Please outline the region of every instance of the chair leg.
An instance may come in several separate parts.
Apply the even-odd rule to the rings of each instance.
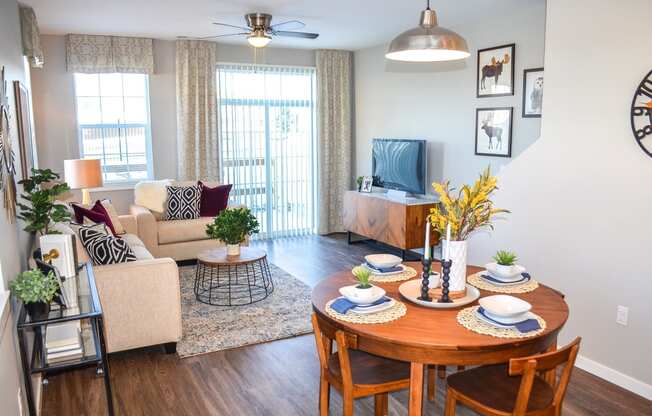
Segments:
[[[330,387],[328,382],[323,376],[320,380],[320,395],[319,402],[320,412],[320,416],[328,416],[329,412]]]
[[[344,391],[342,396],[343,402],[343,416],[353,416],[353,407],[354,401],[353,397],[352,392],[348,392]]]
[[[456,412],[456,398],[453,392],[449,389],[448,388],[446,395],[446,399],[444,416],[454,416]]]
[[[427,370],[427,392],[428,400],[432,402],[436,402],[436,374],[434,365],[428,365]]]
[[[388,393],[382,393],[374,395],[374,400],[375,416],[388,416]]]

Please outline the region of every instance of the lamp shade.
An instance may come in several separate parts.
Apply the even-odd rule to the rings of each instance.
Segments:
[[[103,185],[101,162],[99,159],[73,159],[73,160],[64,160],[64,171],[65,181],[71,189],[84,189],[98,187]]]

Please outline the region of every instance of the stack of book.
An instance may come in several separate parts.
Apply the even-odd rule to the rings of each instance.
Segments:
[[[47,364],[52,364],[81,358],[84,354],[84,350],[81,333],[81,328],[78,322],[66,322],[64,323],[47,325],[44,340],[44,346],[45,360]]]

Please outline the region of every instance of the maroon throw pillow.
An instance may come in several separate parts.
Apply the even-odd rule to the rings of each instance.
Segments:
[[[232,184],[218,186],[214,188],[207,187],[199,180],[198,184],[201,188],[200,217],[214,217],[227,207],[230,190],[232,189]]]
[[[101,203],[101,201],[97,200],[93,207],[90,210],[76,204],[71,204],[75,215],[75,219],[78,224],[83,224],[84,218],[88,218],[90,220],[95,223],[104,223],[111,231],[114,236],[116,236],[115,230],[108,213],[104,207]]]

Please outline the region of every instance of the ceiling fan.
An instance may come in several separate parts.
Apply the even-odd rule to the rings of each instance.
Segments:
[[[316,33],[301,32],[295,31],[304,28],[306,24],[298,20],[293,20],[271,25],[272,15],[264,13],[249,13],[244,16],[246,21],[247,27],[240,26],[217,22],[212,23],[215,25],[241,30],[241,32],[212,36],[203,37],[198,39],[209,39],[232,36],[246,35],[249,44],[257,48],[261,48],[266,46],[271,41],[273,36],[279,36],[311,39],[315,39],[320,35]]]

